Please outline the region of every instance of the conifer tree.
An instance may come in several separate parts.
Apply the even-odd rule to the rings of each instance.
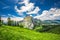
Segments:
[[[1,16],[0,17],[0,27],[2,25]]]
[[[11,18],[9,16],[7,20],[8,20],[8,25],[11,26]]]

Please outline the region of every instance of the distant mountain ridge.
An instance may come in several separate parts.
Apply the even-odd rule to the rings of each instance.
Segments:
[[[50,24],[60,24],[60,20],[44,20],[43,22]]]
[[[52,25],[60,25],[60,20],[43,20],[43,21],[39,19],[35,19],[33,20],[40,21],[41,24]]]

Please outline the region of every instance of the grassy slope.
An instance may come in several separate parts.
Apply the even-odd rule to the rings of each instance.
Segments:
[[[40,33],[30,30],[17,27],[5,26],[4,27],[0,27],[0,40],[60,40],[60,34],[56,34],[48,33]]]
[[[53,28],[48,31],[49,32],[57,34],[60,34],[60,26]]]

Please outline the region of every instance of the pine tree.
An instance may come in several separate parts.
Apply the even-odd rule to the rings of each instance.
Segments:
[[[1,15],[0,18],[0,27],[2,24],[1,19]]]
[[[8,25],[11,26],[11,20],[9,16],[7,20],[8,20]]]

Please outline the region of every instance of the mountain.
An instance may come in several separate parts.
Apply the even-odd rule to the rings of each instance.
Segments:
[[[60,20],[43,20],[43,21],[39,19],[36,19],[35,17],[34,21],[35,23],[38,22],[39,23],[40,21],[40,24],[51,25],[60,25]]]
[[[59,25],[60,24],[60,20],[46,20],[42,21],[42,24],[46,24],[55,25]]]

